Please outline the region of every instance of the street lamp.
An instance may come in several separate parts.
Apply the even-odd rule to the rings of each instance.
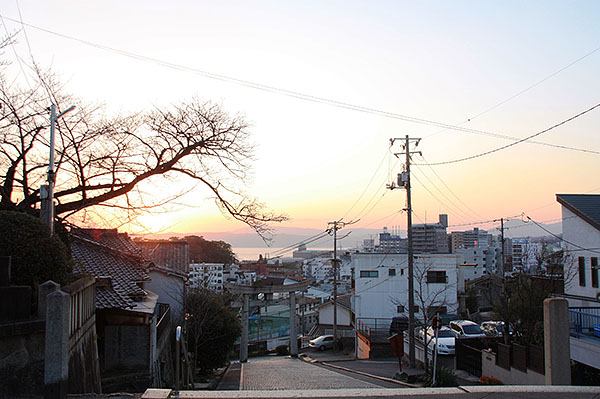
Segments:
[[[43,220],[49,227],[51,236],[54,232],[54,189],[56,173],[54,166],[55,129],[56,121],[67,113],[75,109],[75,106],[71,106],[64,111],[57,115],[56,114],[56,108],[54,104],[51,104],[50,109],[50,148],[49,163],[47,175],[48,184],[41,187],[40,193],[42,201],[41,212],[41,216]]]

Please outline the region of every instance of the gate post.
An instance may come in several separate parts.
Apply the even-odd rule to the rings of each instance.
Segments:
[[[549,298],[544,300],[544,340],[545,362],[545,381],[546,385],[571,385],[570,357],[570,348],[569,319],[568,300],[559,298]]]
[[[70,321],[70,294],[59,290],[47,295],[45,347],[44,374],[44,384],[45,382],[44,395],[44,399],[66,399],[68,388],[68,376]]]

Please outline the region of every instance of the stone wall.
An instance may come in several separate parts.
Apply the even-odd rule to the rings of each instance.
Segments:
[[[45,324],[43,320],[35,320],[31,321],[5,322],[0,324],[0,397],[16,397],[28,394],[42,394],[44,385],[44,361],[45,339]]]

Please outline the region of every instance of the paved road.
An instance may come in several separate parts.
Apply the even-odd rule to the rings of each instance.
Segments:
[[[364,389],[381,388],[403,388],[391,383],[349,373],[337,371],[315,364],[306,362],[302,360],[288,357],[268,357],[252,358],[241,367],[240,390],[285,390],[318,389],[337,389],[348,388],[353,389],[360,388]]]

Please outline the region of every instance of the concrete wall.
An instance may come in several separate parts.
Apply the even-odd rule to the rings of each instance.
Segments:
[[[592,341],[588,339],[583,339],[572,337],[570,337],[570,351],[571,359],[595,368],[600,370],[600,343]]]
[[[319,316],[319,324],[333,325],[333,304],[328,304],[320,306],[318,310]],[[338,304],[337,309],[337,326],[351,326],[351,320],[350,311]]]
[[[510,385],[545,385],[545,376],[543,375],[528,369],[526,373],[516,369],[517,368],[512,368],[509,370],[496,365],[496,354],[490,351],[484,350],[482,353],[482,375],[499,379],[503,384]]]
[[[158,303],[166,303],[170,305],[171,313],[171,320],[175,323],[182,319],[183,309],[184,282],[182,278],[173,275],[169,275],[161,271],[151,270],[149,274],[151,279],[151,281],[145,283],[145,288],[157,294],[158,294]]]
[[[150,358],[150,325],[107,325],[105,328],[105,337],[104,370],[110,369],[149,370]]]

